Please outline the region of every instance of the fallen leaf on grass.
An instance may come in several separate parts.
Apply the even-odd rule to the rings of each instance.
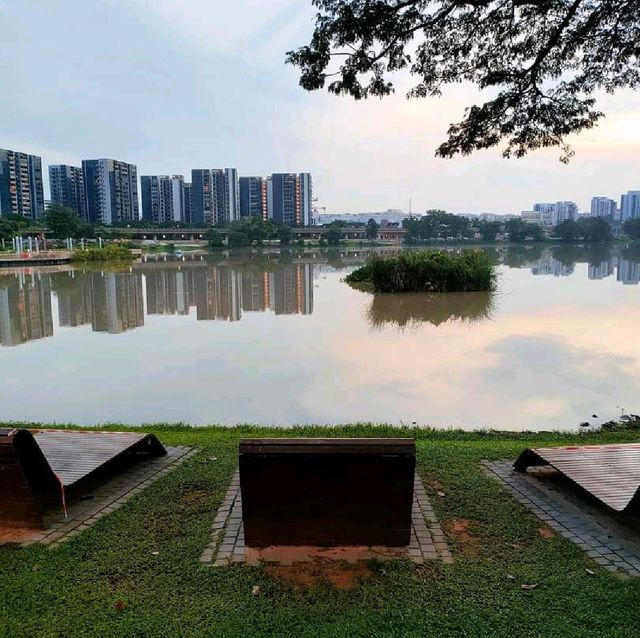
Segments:
[[[587,574],[591,575],[595,575],[595,572],[593,570],[586,568],[586,570]]]
[[[252,592],[251,590],[252,596],[256,597],[260,595],[261,591],[261,590],[260,586],[256,585],[252,587]]]
[[[126,605],[125,601],[119,600],[115,603],[115,609],[119,611],[121,611],[125,609]]]
[[[521,589],[526,590],[532,590],[538,587],[538,584],[536,583],[532,584],[521,584]]]
[[[447,495],[443,492],[439,491],[438,490],[437,495],[442,498],[446,496]]]
[[[511,575],[512,574],[507,574],[506,577],[508,580],[515,580],[515,576]]]
[[[217,457],[209,457],[209,460],[212,461],[217,461]]]
[[[155,556],[159,555],[161,553],[158,551],[152,551],[151,554]]]

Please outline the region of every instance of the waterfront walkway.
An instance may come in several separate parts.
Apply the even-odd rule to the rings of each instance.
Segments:
[[[54,265],[68,263],[70,262],[73,254],[71,251],[55,250],[50,250],[29,253],[28,252],[20,253],[8,253],[0,254],[0,268],[33,265]]]

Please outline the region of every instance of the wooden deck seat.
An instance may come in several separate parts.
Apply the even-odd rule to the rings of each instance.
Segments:
[[[44,527],[43,513],[49,508],[60,505],[66,510],[67,495],[69,490],[119,462],[144,457],[165,455],[166,451],[155,435],[142,433],[106,432],[68,430],[39,430],[0,428],[0,525],[35,528]]]

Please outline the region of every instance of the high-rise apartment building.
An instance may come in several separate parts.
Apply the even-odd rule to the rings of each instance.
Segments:
[[[593,197],[591,201],[590,216],[593,217],[615,217],[617,213],[617,204],[615,200],[604,197]]]
[[[187,182],[183,184],[184,210],[184,221],[187,223],[192,223],[192,201],[191,197],[192,191],[192,184]]]
[[[185,212],[184,179],[180,174],[172,176],[141,176],[142,218],[148,221],[159,223],[174,222],[184,222],[186,217]]]
[[[625,221],[629,219],[633,219],[640,218],[640,191],[628,191],[628,193],[621,196],[620,215],[621,220]]]
[[[267,180],[261,177],[253,176],[239,178],[239,196],[240,208],[239,212],[241,217],[259,217],[264,220],[268,220],[267,191]]]
[[[11,214],[16,214],[35,221],[44,215],[44,196],[41,160],[39,156],[31,155],[6,149],[0,149],[0,216]]]
[[[269,211],[269,217],[276,223],[291,225],[305,226],[311,224],[312,202],[312,182],[310,173],[279,173],[271,175],[267,188],[267,195]]]
[[[237,170],[233,168],[225,169],[192,169],[192,182],[191,199],[193,223],[202,223],[206,225],[217,225],[235,221],[240,218],[239,193],[239,188]]]
[[[137,169],[135,165],[111,159],[82,160],[87,220],[93,223],[109,225],[113,223],[139,220],[139,211],[137,177]]]
[[[212,173],[210,169],[192,169],[191,193],[192,223],[197,224],[205,224],[209,225],[213,224],[213,186]]]
[[[49,168],[49,179],[52,202],[73,209],[82,219],[86,219],[85,194],[83,172],[81,167],[65,165],[51,165]]]
[[[237,169],[233,168],[225,168],[224,171],[225,182],[224,187],[224,210],[225,222],[232,222],[240,219],[240,210],[239,183]]]
[[[533,208],[533,211],[545,215],[550,215],[552,225],[556,225],[564,221],[576,219],[579,213],[577,205],[571,201],[560,201],[555,203],[536,203]]]

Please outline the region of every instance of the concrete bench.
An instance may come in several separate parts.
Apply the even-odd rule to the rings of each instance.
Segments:
[[[241,441],[239,462],[245,542],[248,547],[266,547],[274,545],[352,546],[356,545],[402,547],[410,544],[415,462],[415,443],[413,439],[260,439]]]

